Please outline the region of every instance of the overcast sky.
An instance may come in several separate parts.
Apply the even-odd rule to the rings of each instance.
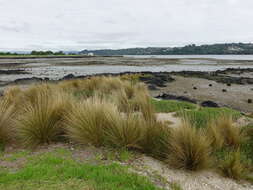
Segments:
[[[0,0],[0,50],[44,50],[48,49],[55,50],[76,50],[89,49],[112,48],[144,47],[149,46],[174,46],[183,45],[191,43],[201,44],[205,43],[240,42],[253,42],[253,0]]]

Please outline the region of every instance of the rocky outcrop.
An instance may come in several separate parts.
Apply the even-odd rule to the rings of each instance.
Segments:
[[[187,71],[175,72],[171,72],[171,74],[178,75],[186,77],[191,77],[202,78],[210,80],[213,80],[217,82],[226,84],[229,86],[231,86],[231,84],[242,84],[240,85],[247,84],[253,84],[253,76],[252,78],[246,77],[241,77],[240,74],[242,74],[245,72],[250,73],[248,72],[253,73],[253,69],[251,68],[245,69],[235,68],[237,69],[232,68],[224,70],[219,70],[214,72],[210,72],[192,71]],[[230,76],[230,74],[235,74],[239,76]]]
[[[203,101],[201,104],[202,107],[218,107],[220,106],[216,103],[212,101],[208,100],[209,101]]]
[[[155,97],[156,98],[166,100],[175,100],[184,101],[196,104],[197,102],[196,100],[188,98],[189,97],[182,96],[178,96],[170,94],[164,93]]]
[[[13,70],[9,69],[10,70],[0,70],[0,74],[8,75],[12,75],[15,74],[13,75],[22,74],[27,74],[29,73],[24,70],[20,69]]]
[[[138,79],[141,79],[139,80],[147,84],[154,86],[162,87],[166,87],[166,83],[174,81],[174,79],[167,73],[154,73],[150,74],[142,76]]]

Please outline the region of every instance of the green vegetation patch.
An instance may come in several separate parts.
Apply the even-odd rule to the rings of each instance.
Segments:
[[[197,105],[190,103],[182,101],[170,100],[161,100],[151,99],[153,105],[154,105],[156,113],[157,112],[161,112],[165,113],[174,112],[187,109],[196,109],[197,107]]]
[[[178,112],[179,115],[184,117],[188,119],[192,125],[196,126],[197,128],[201,128],[206,127],[211,120],[215,120],[219,118],[221,115],[225,115],[232,116],[233,120],[234,120],[238,119],[241,115],[242,114],[238,111],[228,108],[214,108],[200,107],[199,109],[193,110],[189,110]]]
[[[59,156],[66,151],[59,150],[56,154],[51,152],[31,157],[30,161],[22,168],[14,172],[10,172],[2,169],[0,171],[0,189],[12,190],[17,189],[31,190],[34,189],[69,189],[84,190],[88,189],[101,190],[107,189],[114,190],[129,190],[127,189],[136,190],[156,190],[160,189],[154,186],[147,178],[129,172],[128,168],[115,163],[107,165],[94,165],[86,163],[80,163],[68,157]]]
[[[190,123],[197,127],[197,128],[206,127],[206,126],[210,120],[214,120],[219,118],[222,114],[229,115],[231,115],[233,119],[237,119],[241,116],[241,112],[232,109],[223,107],[224,108],[219,108],[199,107],[198,105],[182,101],[172,100],[160,100],[152,99],[151,101],[154,107],[156,112],[168,113],[171,112],[177,112],[177,116],[183,117],[190,121]]]

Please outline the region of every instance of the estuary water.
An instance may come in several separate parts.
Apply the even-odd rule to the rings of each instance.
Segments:
[[[0,81],[11,81],[17,79],[35,77],[54,79],[59,79],[68,74],[73,74],[77,76],[84,75],[88,75],[106,73],[136,72],[141,72],[145,71],[158,72],[185,71],[210,71],[223,70],[229,68],[253,68],[253,55],[170,55],[148,56],[134,56],[112,57],[101,57],[79,58],[74,58],[38,59],[15,60],[1,59],[0,62],[0,70],[11,70],[20,69],[25,70],[28,74],[0,75]]]

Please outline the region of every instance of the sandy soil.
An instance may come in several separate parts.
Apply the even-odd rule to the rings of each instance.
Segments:
[[[162,177],[170,183],[175,183],[180,184],[183,190],[252,190],[253,186],[246,182],[237,182],[231,179],[225,178],[221,176],[213,171],[191,172],[180,170],[176,170],[168,167],[163,163],[150,157],[143,155],[139,159],[134,162],[134,166],[144,175],[153,175],[154,173]]]
[[[232,84],[230,87],[225,84],[219,83],[210,80],[198,78],[193,78],[187,77],[187,78],[179,76],[173,76],[176,80],[165,85],[167,86],[163,88],[159,88],[159,90],[151,91],[152,96],[156,96],[162,93],[167,93],[179,96],[185,96],[194,99],[198,100],[199,102],[204,101],[210,100],[216,102],[220,105],[226,106],[246,112],[253,112],[253,103],[250,104],[246,101],[249,99],[253,99],[253,85],[240,85]],[[227,92],[223,92],[223,89],[226,89]],[[209,84],[213,84],[210,88]],[[195,86],[197,89],[193,89]]]
[[[172,128],[179,126],[180,126],[180,125],[182,122],[182,120],[178,117],[175,116],[176,113],[174,112],[170,113],[158,113],[156,114],[157,118],[158,121],[167,122],[169,127],[174,127]]]

